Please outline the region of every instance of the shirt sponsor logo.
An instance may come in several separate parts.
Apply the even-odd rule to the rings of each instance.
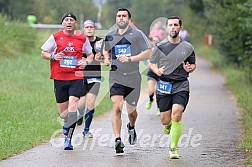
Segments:
[[[63,51],[66,52],[75,52],[75,50],[73,46],[73,42],[68,42],[67,46],[66,47]]]

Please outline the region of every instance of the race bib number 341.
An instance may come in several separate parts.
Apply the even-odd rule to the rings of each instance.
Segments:
[[[172,87],[172,83],[171,82],[167,82],[159,80],[157,83],[157,90],[162,93],[169,94],[171,93]]]
[[[71,68],[76,68],[76,64],[77,60],[75,56],[64,56],[63,59],[60,60],[60,67]]]
[[[130,44],[125,44],[121,45],[115,45],[115,54],[117,58],[120,54],[121,55],[131,56],[131,49]]]

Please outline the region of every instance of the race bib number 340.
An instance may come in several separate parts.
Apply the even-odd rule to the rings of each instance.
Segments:
[[[75,56],[64,56],[63,59],[60,60],[60,67],[71,68],[76,68],[76,64],[77,60]]]
[[[121,55],[131,56],[131,49],[130,44],[125,44],[121,45],[115,45],[115,54],[117,58],[120,54]]]

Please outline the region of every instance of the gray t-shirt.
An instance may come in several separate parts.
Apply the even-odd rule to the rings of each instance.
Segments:
[[[176,93],[180,91],[189,91],[189,82],[187,78],[188,77],[188,73],[184,70],[182,62],[188,62],[191,64],[195,64],[195,54],[192,45],[188,42],[184,41],[177,44],[173,44],[166,40],[158,44],[158,45],[155,49],[155,50],[151,56],[150,62],[153,64],[157,64],[158,68],[164,67],[164,72],[162,76],[160,76],[160,80],[173,83],[171,94]]]
[[[138,29],[133,28],[129,27],[127,31],[123,34],[121,36],[118,32],[118,30],[114,30],[110,32],[106,35],[104,44],[105,44],[104,48],[105,50],[110,52],[111,65],[110,76],[110,82],[113,82],[132,87],[134,83],[138,83],[140,84],[141,79],[139,69],[139,62],[132,62],[126,63],[120,62],[117,58],[118,55],[124,55],[128,56],[128,57],[137,55],[143,51],[144,51],[149,48],[151,48],[151,45],[147,37]]]

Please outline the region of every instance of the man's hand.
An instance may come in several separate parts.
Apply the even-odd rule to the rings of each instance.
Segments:
[[[159,76],[161,76],[163,74],[165,66],[164,68],[164,65],[163,67],[156,69],[158,70],[154,72]]]
[[[192,70],[190,63],[188,62],[184,63],[183,61],[183,67],[186,72],[190,73]]]
[[[93,58],[97,61],[102,61],[102,56],[100,52],[98,52],[95,54],[95,58]]]
[[[84,69],[88,64],[86,58],[82,58],[79,62],[78,60],[77,66],[79,66],[79,69]]]
[[[111,65],[111,64],[110,60],[105,58],[103,63],[105,63],[103,64],[107,66]]]
[[[63,59],[64,53],[63,55],[63,51],[60,52],[54,55],[54,60],[59,60]]]
[[[119,55],[117,58],[119,61],[125,63],[123,62],[128,62],[128,57],[124,55]]]

